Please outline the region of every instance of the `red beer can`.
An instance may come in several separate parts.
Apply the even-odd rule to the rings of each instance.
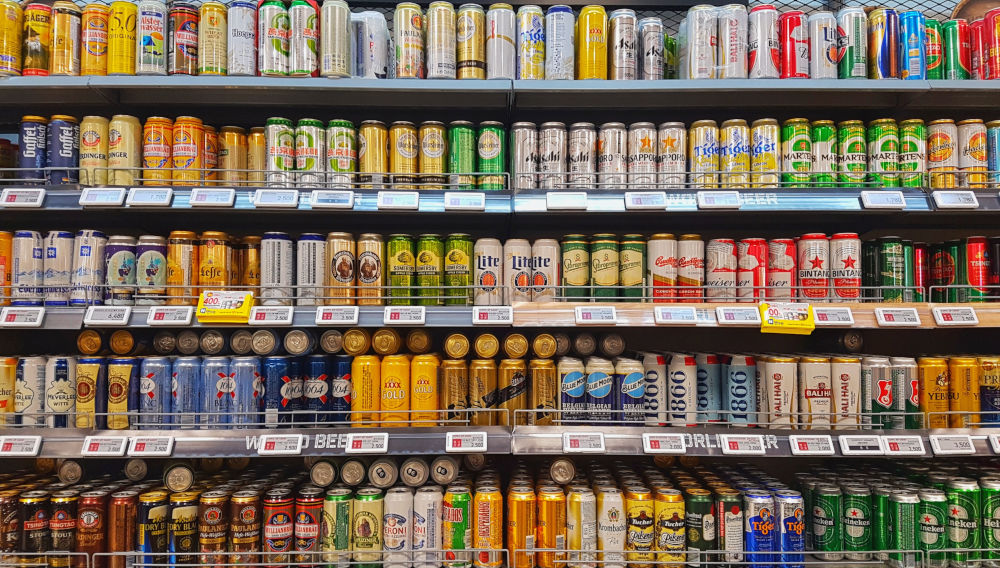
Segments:
[[[799,298],[805,300],[827,300],[829,293],[830,265],[830,258],[829,241],[826,235],[821,233],[809,233],[801,236],[797,242],[798,278],[800,287]]]
[[[928,243],[918,242],[913,243],[914,255],[914,266],[913,264],[915,296],[914,300],[918,302],[925,302],[929,300],[930,273],[929,246]]]
[[[988,242],[985,236],[973,236],[964,240],[964,256],[969,288],[969,302],[980,302],[985,301],[989,291],[990,268],[989,263]]]
[[[705,249],[705,287],[707,300],[736,302],[737,261],[738,257],[736,247],[736,242],[732,239],[721,238],[709,240]]]
[[[790,300],[796,298],[797,274],[797,252],[795,239],[787,239],[781,238],[771,240],[769,244],[767,272],[767,299],[783,299]]]
[[[860,297],[861,275],[861,241],[857,233],[837,233],[831,237],[829,249],[830,259],[830,273],[832,281],[831,301],[857,301]]]
[[[986,57],[986,32],[984,19],[978,19],[973,21],[969,24],[971,53],[971,79],[989,79],[988,70],[985,65]]]
[[[983,19],[984,23],[984,48],[981,62],[985,71],[985,77],[989,79],[1000,79],[1000,8],[995,8],[986,12]]]
[[[737,284],[737,295],[740,302],[757,302],[763,300],[766,296],[768,257],[768,242],[762,238],[745,238],[738,243]]]
[[[801,11],[794,10],[780,14],[778,20],[781,67],[780,72],[780,78],[809,78],[809,35],[806,15]]]

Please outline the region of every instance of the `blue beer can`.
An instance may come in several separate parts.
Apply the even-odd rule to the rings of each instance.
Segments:
[[[995,186],[1000,184],[1000,120],[987,122],[987,168],[989,180]]]
[[[926,23],[925,16],[918,10],[902,12],[899,17],[900,23],[900,57],[901,77],[905,80],[926,80]]]
[[[235,382],[230,369],[230,358],[224,356],[204,357],[202,364],[202,423],[211,425],[231,423],[235,405]]]
[[[329,370],[328,359],[325,355],[311,355],[305,358],[303,385],[303,393],[304,409],[311,412],[304,415],[304,421],[315,425],[320,422],[327,422],[329,415],[331,384],[331,379]]]
[[[774,511],[774,498],[770,492],[759,490],[744,491],[744,516],[745,520],[744,543],[750,568],[771,568],[777,560],[772,553],[777,552],[775,544],[776,526]]]
[[[780,561],[785,568],[803,568],[805,545],[805,523],[804,502],[801,493],[785,489],[779,489],[774,493],[775,507],[775,517],[780,524],[778,528],[779,537]]]
[[[285,412],[288,413],[288,422],[300,422],[304,420],[302,411],[304,407],[303,387],[304,379],[304,375],[303,371],[304,363],[303,359],[299,357],[292,357],[289,363],[289,380],[285,387],[283,387],[282,400]]]
[[[76,361],[73,357],[56,356],[48,358],[45,369],[45,376],[44,407],[46,411],[46,425],[51,428],[64,428],[72,426],[75,421],[77,394],[77,384]]]
[[[168,428],[172,421],[173,394],[172,365],[167,357],[147,357],[142,360],[139,375],[139,414],[137,422],[139,429],[147,429]]]
[[[727,412],[723,419],[734,425],[753,426],[757,424],[756,405],[756,367],[754,358],[746,355],[735,354],[728,357],[728,363],[724,365],[722,374],[724,378],[723,387],[723,409]]]
[[[265,359],[264,368],[264,422],[266,427],[276,427],[280,423],[284,424],[293,422],[292,413],[301,409],[302,380],[300,372],[300,365],[297,359],[285,356],[272,356]]]
[[[76,118],[68,115],[52,115],[46,133],[46,168],[64,168],[62,169],[50,169],[47,173],[48,184],[77,184],[79,180],[78,166],[79,154],[80,127]]]
[[[180,429],[195,429],[199,423],[199,417],[201,412],[202,390],[201,372],[202,362],[200,356],[176,357],[173,362],[172,381],[172,399],[173,424]]]
[[[16,179],[31,180],[23,183],[42,185],[45,181],[45,174],[43,168],[46,168],[47,119],[40,116],[29,115],[22,117],[19,133],[17,168],[20,170],[14,174]]]
[[[339,422],[346,423],[350,416],[352,380],[351,375],[351,368],[353,356],[341,354],[335,356],[332,364],[330,385],[329,422]]]
[[[591,423],[604,424],[610,423],[613,417],[615,404],[614,379],[614,367],[609,360],[597,357],[592,357],[587,360],[585,369],[587,374],[586,399],[587,418]]]
[[[869,79],[900,79],[899,57],[900,53],[899,38],[899,16],[895,10],[887,8],[877,8],[868,14],[869,32],[868,44],[869,54]]]
[[[262,388],[259,357],[246,356],[244,357],[234,357],[231,362],[230,373],[234,382],[234,404],[233,423],[242,425],[241,428],[258,427],[260,423],[260,397]]]
[[[73,245],[73,267],[70,279],[72,286],[70,294],[70,304],[75,306],[98,305],[103,303],[103,287],[106,281],[105,274],[105,249],[108,239],[104,232],[93,230],[79,230],[75,235]]]
[[[643,425],[645,421],[644,399],[645,391],[645,370],[643,364],[638,360],[626,358],[619,358],[615,364],[614,379],[616,422],[623,422],[627,425]]]
[[[719,357],[713,354],[698,353],[695,357],[697,367],[696,376],[696,398],[698,415],[697,422],[720,422],[721,398],[721,365]]]
[[[588,377],[583,362],[579,359],[571,357],[563,357],[559,360],[557,371],[560,381],[560,412],[559,416],[564,423],[569,423],[586,420],[587,408],[586,390]]]

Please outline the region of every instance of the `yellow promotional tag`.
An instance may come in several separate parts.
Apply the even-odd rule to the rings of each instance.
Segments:
[[[196,317],[200,322],[223,323],[247,323],[254,303],[253,293],[245,291],[232,291],[210,290],[201,293],[197,307]]]
[[[795,334],[802,335],[810,335],[815,328],[814,312],[812,306],[807,303],[761,303],[759,307],[761,318],[761,333],[768,333]]]

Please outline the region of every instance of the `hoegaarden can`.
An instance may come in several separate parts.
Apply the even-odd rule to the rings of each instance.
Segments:
[[[352,490],[345,487],[336,487],[327,491],[325,497],[322,516],[323,520],[320,541],[320,547],[323,552],[332,553],[323,555],[323,560],[336,568],[347,568],[350,560],[351,541],[352,497]]]
[[[443,304],[442,292],[444,245],[440,235],[434,234],[422,234],[418,239],[415,261],[417,296],[421,298],[416,303],[420,305],[439,305]]]
[[[981,488],[982,518],[982,541],[981,545],[984,550],[983,557],[987,565],[996,566],[1000,557],[1000,477],[983,477],[978,481]]]
[[[813,159],[812,174],[813,187],[831,187],[835,185],[837,167],[838,145],[837,130],[833,122],[828,120],[812,121],[811,128],[811,142]]]
[[[814,551],[823,552],[817,556],[826,561],[835,561],[843,558],[843,538],[842,523],[843,495],[840,487],[835,485],[819,485],[813,495],[813,537]]]
[[[794,187],[802,187],[809,184],[813,158],[811,130],[809,120],[802,118],[794,118],[784,121],[782,128],[781,144],[782,150],[782,183]]]
[[[918,519],[920,504],[920,500],[916,492],[903,490],[893,492],[890,497],[890,504],[888,520],[888,531],[890,536],[889,549],[893,551],[888,553],[888,563],[893,568],[916,568],[916,551],[918,546]]]
[[[978,566],[979,554],[976,549],[980,548],[980,532],[979,523],[981,510],[980,491],[977,481],[971,479],[956,477],[948,482],[946,493],[948,502],[948,538],[950,550],[948,554],[950,565],[954,568]]]
[[[867,168],[866,131],[864,123],[859,120],[849,120],[838,123],[838,164],[839,180],[841,184],[854,187],[862,186],[866,177],[865,172]]]
[[[475,185],[475,176],[469,175],[476,170],[477,143],[476,134],[473,124],[467,121],[454,121],[448,125],[448,171],[451,172],[450,183],[451,188],[464,189],[473,189]]]
[[[503,190],[505,185],[504,181],[507,162],[506,143],[503,125],[498,122],[482,122],[479,126],[477,141],[477,151],[476,170],[480,173],[493,175],[480,175],[478,182],[479,189],[494,190]]]
[[[468,234],[456,233],[448,235],[445,244],[444,268],[445,288],[446,297],[444,304],[449,305],[471,305],[473,297],[472,278],[472,268],[471,264],[474,251],[473,241]]]
[[[568,298],[580,298],[588,296],[587,288],[590,278],[590,256],[588,244],[585,236],[580,234],[571,234],[564,236],[561,242],[562,286],[561,295]]]
[[[619,244],[614,234],[595,234],[590,241],[590,278],[591,292],[589,296],[599,298],[615,298],[618,294],[620,256],[619,255]]]
[[[442,547],[447,558],[456,560],[451,562],[445,562],[445,566],[452,568],[466,568],[469,564],[469,553],[454,552],[470,549],[472,545],[471,541],[472,525],[470,516],[472,499],[469,486],[462,486],[450,486],[445,492],[442,505]]]
[[[414,243],[411,235],[399,234],[392,234],[386,244],[386,257],[388,261],[388,289],[385,295],[389,297],[388,305],[411,305],[412,301],[410,297],[411,289],[414,283],[415,262],[414,253]]]
[[[899,125],[900,134],[899,159],[900,181],[902,187],[926,187],[927,153],[927,130],[923,120],[919,119],[909,119],[902,121]]]
[[[899,187],[899,182],[898,166],[899,162],[899,129],[894,119],[879,119],[869,123],[867,131],[869,181],[878,187]]]
[[[872,498],[870,488],[864,485],[844,485],[843,490],[843,518],[842,516],[845,558],[850,561],[862,561],[870,559],[870,550],[872,550]]]
[[[641,301],[645,294],[646,254],[646,240],[640,234],[625,234],[620,244],[619,251],[619,284],[621,288],[621,296],[628,301]]]
[[[919,520],[919,549],[923,553],[926,566],[930,568],[945,568],[948,564],[947,554],[943,550],[949,547],[946,532],[948,506],[946,494],[940,489],[921,489],[918,494],[920,499]]]

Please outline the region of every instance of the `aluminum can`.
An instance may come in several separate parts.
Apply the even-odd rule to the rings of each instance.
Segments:
[[[763,384],[759,384],[762,401],[759,410],[761,416],[771,428],[794,428],[797,421],[798,405],[797,395],[799,391],[796,358],[792,357],[769,357],[763,364]]]
[[[775,492],[775,519],[778,524],[777,547],[781,552],[781,562],[790,567],[802,568],[803,564],[805,548],[805,524],[804,501],[802,495],[796,491],[783,490]]]
[[[750,132],[745,121],[741,119],[734,119],[723,122],[720,132],[719,143],[719,163],[721,172],[740,172],[738,173],[724,173],[720,175],[720,188],[747,188],[750,180],[749,172],[751,168],[750,145]]]
[[[843,558],[843,535],[844,531],[843,522],[843,497],[842,490],[838,485],[825,484],[817,486],[812,495],[813,509],[812,520],[814,540],[814,550],[823,552],[817,556],[826,561],[836,561]]]
[[[656,187],[657,177],[657,138],[658,134],[655,124],[648,122],[640,122],[630,125],[628,133],[628,148],[627,167],[629,172],[628,181],[628,189],[652,189]]]
[[[138,240],[136,250],[136,264],[137,296],[136,303],[140,305],[154,305],[163,304],[166,293],[167,261],[167,244],[165,238],[152,235],[142,235]]]
[[[503,293],[504,301],[502,305],[513,305],[513,302],[530,301],[532,288],[531,283],[532,270],[531,263],[531,249],[527,240],[521,239],[508,239],[503,245],[503,262],[504,288]]]
[[[615,394],[613,389],[614,383],[614,367],[611,362],[606,359],[592,357],[586,361],[586,414],[589,421],[607,424],[612,420]]]
[[[166,4],[159,0],[140,0],[137,4],[136,28],[135,67],[135,75],[167,75],[167,19],[168,13]]]
[[[224,126],[218,132],[218,166],[220,170],[220,178],[223,183],[230,183],[237,186],[246,185],[248,163],[248,148],[246,131],[242,128],[231,126]]]
[[[625,544],[624,548],[626,552],[625,557],[631,566],[641,566],[643,561],[648,562],[655,560],[656,555],[651,552],[654,548],[655,532],[655,507],[652,493],[643,486],[629,485],[624,488],[625,511],[626,521]]]
[[[173,165],[172,155],[173,137],[173,121],[163,117],[149,117],[143,127],[143,185],[169,185],[172,180],[172,173],[170,169]]]
[[[798,401],[799,415],[797,419],[801,429],[830,429],[831,405],[832,399],[830,359],[825,357],[801,357],[798,361]]]
[[[469,553],[460,552],[472,548],[472,497],[468,486],[454,485],[446,489],[442,502],[442,548],[446,559],[453,560],[444,564],[450,568],[463,568],[467,567],[471,558]]]
[[[109,429],[129,429],[131,420],[128,413],[135,413],[138,409],[138,362],[134,357],[109,359],[107,368],[108,386],[107,411],[108,412],[107,425]]]
[[[109,122],[107,118],[94,116],[85,116],[82,121],[80,127],[79,155],[80,181],[82,185],[105,185],[108,180],[108,128]]]
[[[15,2],[6,2],[0,7],[8,24],[0,29],[0,75],[19,75],[21,71],[21,57],[22,45],[21,38],[23,13],[19,4]]]
[[[620,270],[619,244],[615,236],[611,234],[595,234],[590,241],[590,275],[591,295],[595,297],[603,297],[614,298],[618,296],[618,289]]]
[[[575,68],[574,62],[575,50],[574,34],[576,25],[572,10],[569,6],[561,5],[549,7],[545,16],[544,27],[545,51],[544,55],[545,79],[552,80],[566,80],[574,78]]]
[[[90,3],[84,8],[81,19],[80,43],[81,47],[81,75],[107,75],[108,38],[110,9],[107,5],[96,3]],[[20,65],[20,53],[18,53],[18,68]]]
[[[353,123],[345,120],[334,119],[329,121],[325,134],[327,182],[330,187],[339,189],[350,188],[354,177],[354,173],[358,168],[358,149],[356,132]]]
[[[485,43],[486,63],[486,79],[507,79],[511,80],[519,76],[517,63],[519,50],[517,46],[519,36],[516,17],[513,9],[510,4],[500,3],[490,5],[486,15],[486,39]]]
[[[836,233],[830,239],[829,248],[831,288],[830,293],[831,300],[835,302],[856,301],[860,298],[861,276],[860,260],[861,256],[861,241],[856,233]]]
[[[720,168],[719,130],[715,122],[710,120],[695,121],[691,126],[688,139],[689,170],[692,174],[690,181],[691,187],[698,188],[715,188],[718,184],[718,172]]]
[[[446,131],[443,122],[429,121],[421,124],[418,131],[419,161],[420,181],[425,189],[442,189],[447,177],[444,175],[446,171],[447,150]]]
[[[837,63],[839,79],[862,79],[867,78],[868,60],[868,22],[867,17],[863,9],[856,7],[844,7],[837,12],[837,45],[838,59]]]
[[[898,166],[899,162],[899,129],[894,119],[880,119],[869,123],[867,131],[869,181],[874,182],[877,187],[899,187],[899,182]]]
[[[173,414],[171,418],[175,428],[182,429],[194,429],[199,422],[204,392],[201,370],[202,366],[200,357],[179,357],[174,359],[171,371],[171,402],[169,406]]]
[[[477,154],[478,146],[476,132],[472,123],[467,121],[454,121],[448,124],[448,159],[447,170],[452,173],[449,177],[449,183],[459,189],[473,189],[476,184],[476,177],[470,174],[477,170]]]
[[[833,121],[819,120],[811,123],[812,169],[811,182],[814,187],[834,187],[836,179],[838,146],[837,131]]]
[[[700,235],[694,234],[688,234],[678,237],[677,254],[677,284],[678,288],[677,297],[684,303],[701,303],[705,295],[703,288],[706,283],[706,263],[705,244]]]
[[[646,295],[646,240],[642,235],[634,234],[625,234],[622,239],[619,248],[618,267],[619,265],[618,283],[620,287],[619,294],[626,301],[642,301]]]
[[[325,129],[321,120],[307,119],[299,119],[295,134],[295,144],[294,157],[296,174],[296,179],[300,187],[311,187],[322,186],[326,180],[326,160],[324,156],[327,149],[325,138]]]
[[[531,250],[531,297],[533,302],[553,301],[557,295],[557,287],[560,281],[559,273],[560,261],[559,263],[560,247],[558,241],[551,239],[538,239],[533,244]]]
[[[807,119],[797,118],[787,120],[783,123],[781,140],[782,168],[782,183],[792,187],[803,187],[809,184],[811,177],[810,173],[813,169],[813,156],[811,126]]]
[[[508,548],[508,554],[514,567],[523,568],[535,565],[536,554],[532,549],[536,548],[535,544],[536,538],[535,532],[536,522],[536,497],[534,489],[529,486],[514,486],[507,493],[507,519],[506,541]]]
[[[603,6],[592,5],[583,7],[577,20],[576,41],[576,79],[608,79],[608,74],[607,58],[608,54],[608,24],[607,15]]]
[[[392,568],[401,568],[410,564],[411,560],[410,554],[413,523],[413,489],[406,487],[393,487],[387,491],[383,500],[382,535],[383,549],[388,553],[382,558],[386,566]]]
[[[218,134],[214,127],[208,125],[204,125],[203,150],[203,164],[205,171],[203,180],[214,180],[218,179]],[[208,182],[204,185],[217,185],[212,182]]]
[[[763,4],[752,7],[749,13],[748,74],[749,78],[756,79],[769,78],[773,79],[779,77],[780,61],[780,46],[778,38],[778,14],[774,6],[770,4]]]
[[[342,0],[325,0],[322,4],[320,22],[319,47],[319,76],[334,78],[345,78],[351,76],[352,50],[351,42],[352,36],[351,13],[346,3]]]
[[[924,22],[925,26],[926,77],[928,79],[940,79],[944,78],[944,47],[941,22],[938,19],[926,18]]]
[[[47,151],[47,134],[48,120],[40,116],[28,115],[21,118],[19,134],[19,150],[17,162],[17,167],[20,171],[16,175],[26,180],[31,184],[45,183],[46,175],[43,169],[46,165]]]
[[[777,121],[773,119],[759,119],[752,123],[750,133],[750,143],[751,177],[753,188],[768,187],[776,187],[778,183],[778,173],[781,169],[781,133]]]
[[[66,428],[75,426],[76,397],[77,399],[76,359],[71,357],[49,357],[44,367],[44,399],[42,403],[42,407],[46,414],[44,421],[46,427],[53,428]],[[16,397],[17,384],[15,379],[15,403]]]
[[[737,265],[736,276],[737,296],[741,302],[758,302],[763,300],[766,294],[769,246],[766,240],[761,238],[742,239],[737,245]]]
[[[123,0],[119,0],[111,3],[111,11],[109,17],[107,75],[135,75],[135,70],[137,39],[136,25],[137,15],[137,5]],[[25,53],[25,67],[27,68],[28,55]]]
[[[793,78],[809,78],[810,74],[809,49],[809,32],[807,19],[804,13],[796,10],[781,13],[778,19],[779,41],[781,48],[781,55],[780,78],[784,79]]]
[[[797,297],[797,247],[795,239],[773,239],[768,243],[767,288],[766,296],[770,299],[792,299]]]
[[[650,426],[663,426],[668,424],[668,398],[666,357],[660,353],[641,353],[645,376],[645,390],[643,403],[645,414],[645,425]]]
[[[596,497],[591,488],[575,487],[570,489],[567,501],[566,530],[566,545],[568,550],[592,551],[597,549],[597,520]],[[569,552],[567,556],[568,566],[575,568],[591,568],[595,566],[596,554],[592,552]]]
[[[638,20],[638,33],[637,37],[640,56],[638,60],[639,68],[637,78],[645,80],[660,80],[664,78],[664,51],[665,35],[662,19],[658,17],[649,17]]]
[[[226,18],[226,74],[230,76],[251,76],[256,75],[257,68],[256,25],[256,4],[245,0],[235,0],[228,4]],[[346,27],[339,31],[349,33]]]
[[[696,406],[698,411],[697,418],[697,423],[714,422],[719,422],[722,403],[721,365],[719,356],[711,354],[696,354]]]
[[[980,524],[982,520],[981,493],[978,483],[974,480],[966,478],[955,477],[947,482],[946,492],[948,503],[948,509],[947,532],[951,549],[948,554],[950,566],[966,566],[973,565],[979,562],[979,552],[981,536]]]
[[[312,233],[303,233],[296,244],[296,276],[295,280],[297,287],[295,291],[296,305],[319,305],[325,302],[322,298],[326,292],[325,285],[336,276],[331,271],[341,269],[339,261],[337,265],[328,265],[327,238],[320,234]],[[353,253],[349,250],[351,267],[350,272],[353,277]]]
[[[566,497],[561,488],[553,485],[543,485],[537,489],[538,509],[538,526],[536,538],[537,548],[565,550],[566,514]],[[540,552],[536,555],[538,567],[552,568],[565,560],[565,553]]]
[[[590,287],[591,261],[590,250],[585,236],[574,234],[564,236],[561,245],[561,291],[559,295],[563,297],[586,297],[592,295]]]
[[[987,130],[981,119],[966,119],[958,122],[958,166],[959,170],[958,179],[959,187],[978,188],[985,188],[986,175],[979,172],[985,172],[987,168]]]
[[[868,167],[867,145],[866,130],[863,122],[855,120],[838,122],[837,143],[837,162],[838,178],[841,183],[856,187],[861,186],[864,182],[866,177],[865,172]]]
[[[415,302],[419,305],[443,305],[443,290],[441,286],[443,282],[444,272],[444,244],[439,234],[423,234],[418,238],[415,260],[415,295],[420,298]]]
[[[980,395],[979,381],[980,369],[975,358],[967,357],[951,357],[949,361],[949,427],[956,428],[970,428],[979,423]]]
[[[479,175],[477,182],[478,188],[485,190],[499,190],[505,188],[505,173],[508,166],[506,147],[506,133],[502,123],[487,121],[479,124],[476,141],[476,163],[475,167],[477,171],[488,175]]]
[[[187,2],[172,2],[168,14],[167,73],[172,74],[196,75],[198,70],[198,35],[199,11],[195,5]]]
[[[597,556],[597,560],[610,568],[625,568],[625,553],[628,528],[628,518],[625,497],[619,489],[612,487],[600,489],[596,496],[597,526],[597,549],[601,551]]]
[[[920,550],[925,554],[927,565],[937,568],[942,568],[948,566],[947,553],[943,551],[948,547],[946,534],[948,518],[948,510],[947,497],[944,491],[937,489],[926,488],[919,491],[918,495],[920,499],[919,514],[919,536],[918,545]],[[990,535],[988,530],[985,536],[985,540],[989,541]]]
[[[738,258],[736,243],[731,239],[712,239],[707,244],[705,248],[705,295],[707,299],[717,301],[736,301],[736,293]]]
[[[12,243],[11,294],[11,305],[18,306],[42,305],[43,296],[42,287],[44,280],[43,240],[40,233],[33,231],[15,231]]]
[[[721,78],[748,78],[748,62],[747,57],[748,45],[746,39],[748,35],[748,17],[746,5],[731,4],[717,8],[718,30],[718,53],[717,57],[718,67],[716,77]]]
[[[301,77],[306,76],[315,76],[318,71],[320,32],[317,10],[312,3],[302,0],[293,1],[289,9],[289,33],[288,75]],[[201,56],[201,48],[198,55]]]
[[[927,126],[927,164],[930,181],[930,187],[934,189],[953,188],[958,187],[958,178],[957,174],[960,153],[959,146],[958,128],[954,121],[950,119],[931,120]]]
[[[52,21],[52,6],[38,2],[32,2],[24,6],[21,50],[23,57],[21,74],[27,76],[49,76]]]
[[[414,244],[412,236],[396,234],[390,235],[386,249],[386,255],[388,270],[388,289],[386,295],[392,298],[387,302],[393,305],[409,305],[413,303],[411,295],[415,280],[416,261]]]
[[[268,232],[263,235],[261,246],[261,305],[291,305],[291,300],[294,296],[293,249],[291,238],[285,233],[277,232]]]
[[[501,288],[507,281],[503,275],[503,248],[499,240],[490,238],[476,239],[473,252],[474,258],[474,305],[503,305],[505,291]]]
[[[619,190],[624,188],[627,181],[627,159],[628,155],[627,132],[624,124],[618,122],[602,123],[598,135],[598,156],[597,161],[601,187],[610,190]]]
[[[76,233],[73,244],[72,261],[73,269],[70,274],[70,305],[86,305],[103,303],[103,287],[105,280],[104,250],[107,242],[107,236],[99,231],[81,230]]]
[[[137,280],[136,269],[136,238],[128,236],[114,235],[109,238],[105,250],[105,271],[107,288],[105,292],[105,303],[112,305],[133,305]]]
[[[229,370],[230,378],[233,382],[232,403],[234,410],[232,423],[240,425],[235,428],[250,428],[259,427],[263,424],[259,414],[260,403],[263,402],[263,383],[259,357],[233,357]]]
[[[49,71],[51,75],[80,75],[80,49],[81,9],[71,2],[60,1],[53,4],[51,22],[51,36],[52,40]],[[0,62],[0,72],[4,64]],[[11,63],[8,58],[7,66]]]
[[[798,269],[797,278],[799,285],[799,297],[803,299],[825,299],[829,297],[830,275],[830,247],[828,238],[824,234],[810,233],[800,237],[797,247],[797,261]]]
[[[137,428],[142,429],[169,429],[173,419],[173,387],[172,370],[170,362],[166,357],[144,357],[139,372],[139,415],[137,419]]]
[[[687,165],[687,132],[683,123],[676,122],[661,123],[658,129],[657,142],[658,153],[657,160],[659,175],[658,181],[659,185],[669,188],[680,188],[685,187],[686,181],[685,177]]]
[[[619,9],[610,13],[608,20],[608,78],[618,80],[634,80],[638,78],[638,63],[639,57],[637,53],[638,39],[637,21],[635,11],[630,9]]]
[[[203,401],[201,406],[202,418],[202,423],[211,425],[218,424],[231,424],[235,407],[236,382],[230,368],[230,357],[205,357],[202,364]]]
[[[393,17],[393,36],[396,53],[396,78],[425,78],[426,70],[424,65],[425,57],[423,22],[424,18],[420,7],[416,3],[404,2],[397,5]]]
[[[314,300],[317,304],[338,305],[353,305],[358,294],[355,288],[359,277],[360,257],[356,255],[355,241],[350,233],[332,232],[325,237],[325,245],[321,247],[314,243],[304,252],[301,237],[299,243],[299,285],[304,284],[302,270],[314,275],[310,280],[316,284],[325,283],[327,287],[324,293],[314,289],[313,297],[326,296],[324,300]],[[366,278],[380,279],[381,265],[382,261],[381,242],[376,246],[369,246],[363,262],[365,270]],[[302,257],[303,253],[309,254],[309,260],[303,261]],[[305,290],[300,289],[299,294],[300,298],[305,294]],[[321,252],[322,247],[322,256],[315,256]]]
[[[181,116],[173,123],[171,158],[174,170],[172,175],[175,185],[194,185],[202,179],[204,166],[204,139],[205,135],[204,126],[200,119],[187,116]]]
[[[987,129],[987,170],[991,172],[1000,172],[1000,121],[991,121],[986,123]],[[992,187],[1000,187],[1000,173],[992,173],[987,176]],[[998,77],[1000,77],[1000,70],[998,70]]]
[[[73,255],[73,234],[65,231],[49,231],[43,240],[44,254],[42,265],[43,301],[46,306],[64,306],[69,305],[69,295],[70,275],[72,271]]]
[[[387,22],[385,16],[379,12],[369,11],[351,15],[355,45],[353,50],[357,57],[353,67],[355,76],[373,79],[389,77],[389,68],[390,62],[389,45],[390,39]]]
[[[205,231],[200,235],[198,250],[198,281],[202,286],[202,290],[209,288],[220,289],[228,285],[230,281],[230,276],[233,270],[231,255],[232,248],[228,234],[216,231]]]
[[[358,171],[367,174],[357,176],[357,181],[370,183],[358,186],[363,189],[381,188],[387,178],[384,174],[389,171],[389,140],[388,129],[384,123],[376,121],[363,121],[358,132]]]
[[[263,76],[286,76],[289,72],[290,38],[290,15],[283,3],[273,0],[269,0],[261,4],[258,9],[257,22],[257,33],[258,55],[257,66],[259,74]]]
[[[757,366],[753,357],[744,355],[733,355],[728,358],[728,363],[722,366],[723,392],[723,400],[722,409],[726,413],[721,417],[731,424],[739,426],[754,426],[757,422],[757,401],[759,397],[759,393],[756,383]]]
[[[615,363],[613,379],[614,383],[615,413],[612,420],[616,423],[633,424],[644,424],[645,420],[644,400],[645,394],[645,374],[643,364],[636,359],[619,358]]]
[[[511,174],[515,189],[535,189],[538,185],[538,177],[536,173],[538,169],[540,160],[539,149],[539,133],[534,123],[524,122],[518,122],[511,125],[510,136],[510,146],[512,155],[511,166],[512,170]]]
[[[13,392],[13,410],[15,414],[13,423],[22,425],[45,426],[47,421],[45,404],[46,400],[46,369],[47,361],[45,357],[20,357],[17,362]]]
[[[868,429],[872,427],[903,428],[902,416],[898,416],[894,413],[892,377],[890,361],[883,357],[865,357],[862,361],[861,381],[862,391],[862,429]]]
[[[838,60],[839,56],[838,39],[838,25],[837,20],[831,12],[822,11],[811,14],[807,21],[809,36],[809,76],[814,79],[838,79]]]
[[[261,549],[264,553],[261,560],[266,563],[285,563],[293,559],[289,553],[293,550],[295,521],[295,500],[290,489],[282,488],[272,488],[266,492],[262,500],[261,511]]]
[[[79,174],[77,168],[79,161],[79,151],[80,129],[77,119],[66,115],[53,115],[50,119],[46,133],[46,167],[50,168],[46,175],[49,184],[53,185],[75,183],[79,182]]]
[[[458,8],[456,24],[457,40],[456,72],[459,79],[486,79],[486,13],[481,6],[474,4],[463,4]]]
[[[545,21],[544,14],[539,6],[527,5],[519,8],[517,12],[517,79],[545,79]]]
[[[899,426],[901,416],[903,425],[907,429],[918,429],[923,427],[923,415],[920,411],[919,402],[919,390],[918,367],[915,359],[894,357],[890,359],[891,368],[890,375],[893,390],[892,399],[893,410],[898,413],[894,418],[894,425]]]
[[[926,80],[927,61],[926,52],[927,42],[925,17],[921,12],[913,10],[901,13],[899,19],[900,28],[899,32],[900,38],[900,58],[901,78],[905,80]]]
[[[432,485],[419,488],[413,498],[413,513],[412,538],[413,562],[420,568],[427,568],[432,565],[436,566],[440,563],[439,552],[419,552],[423,550],[440,550],[442,545],[441,518],[443,501],[442,488]]]
[[[296,138],[292,121],[282,118],[268,118],[266,128],[267,152],[267,182],[269,187],[292,187],[296,178],[295,167]]]
[[[538,171],[539,189],[564,189],[567,169],[567,134],[565,124],[560,122],[548,122],[542,124],[538,136]]]
[[[680,74],[682,79],[711,79],[716,78],[718,65],[717,61],[718,29],[717,9],[713,6],[697,5],[688,10],[686,19],[687,37],[686,56],[682,52],[681,59],[684,65]]]
[[[564,357],[559,360],[557,370],[561,385],[560,390],[559,417],[564,423],[573,424],[574,422],[587,419],[586,387],[588,375],[585,370],[584,364],[578,359],[570,357]]]
[[[900,79],[900,63],[899,16],[895,10],[887,8],[880,8],[868,13],[868,79]]]
[[[669,420],[672,426],[677,427],[694,426],[697,421],[697,365],[695,356],[687,354],[676,353],[668,355],[667,380]]]

